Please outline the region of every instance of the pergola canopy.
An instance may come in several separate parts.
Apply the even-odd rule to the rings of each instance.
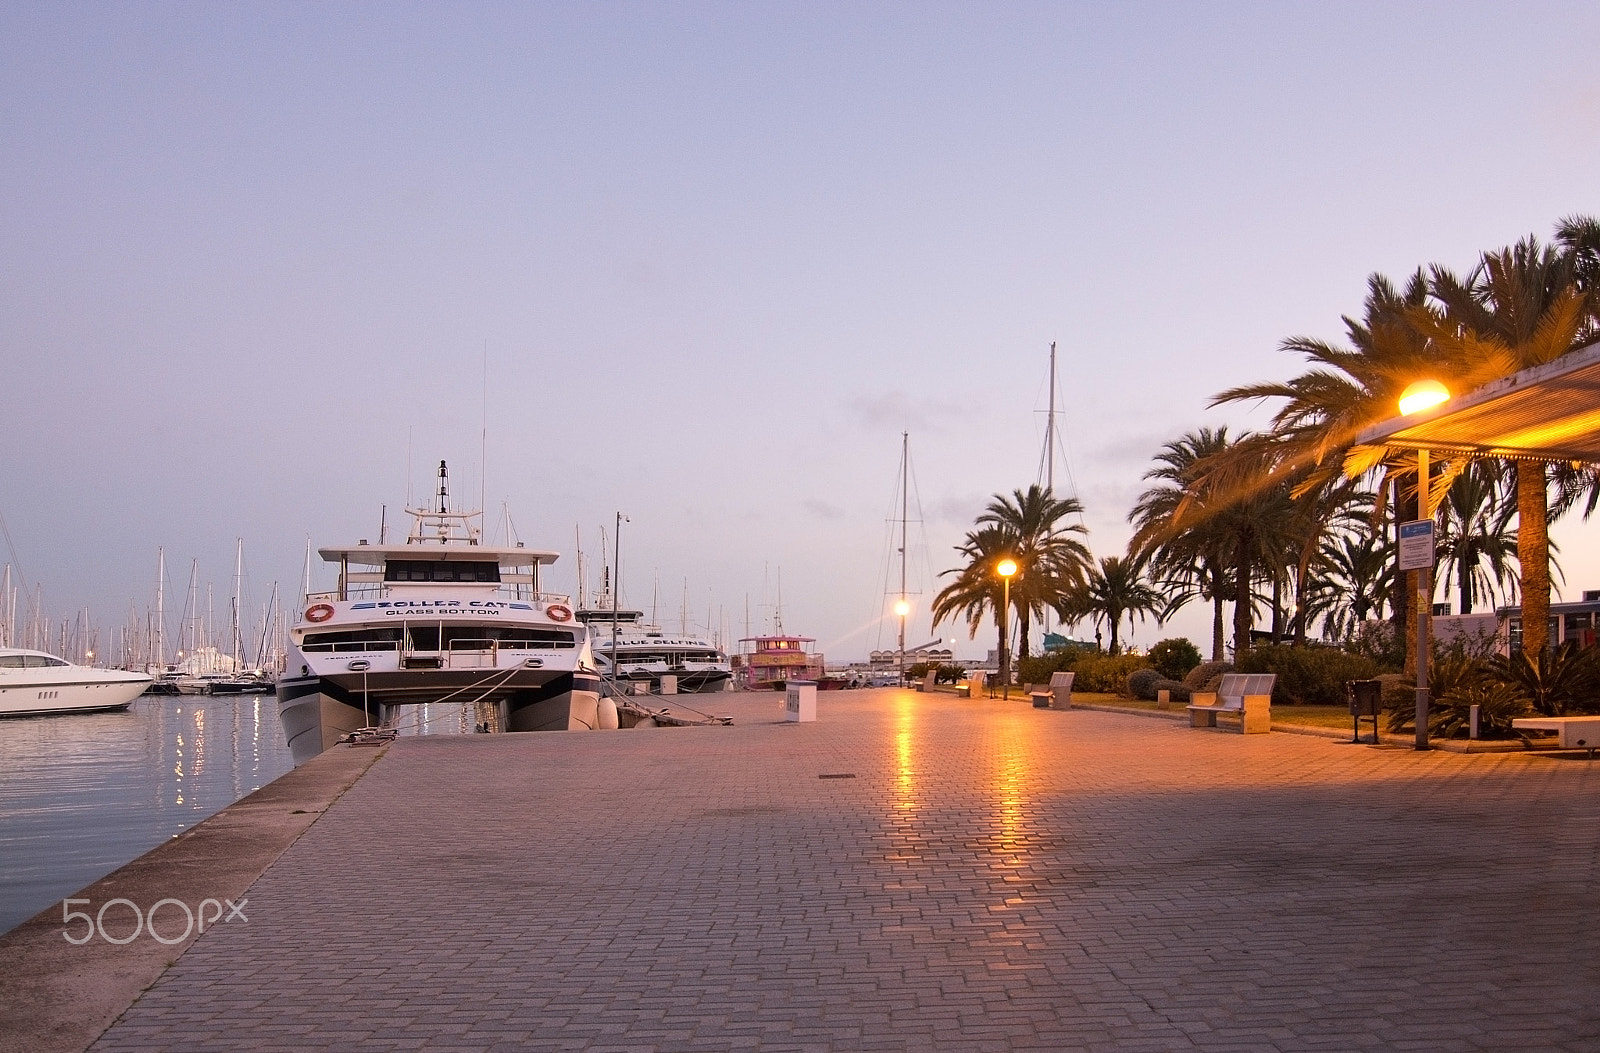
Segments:
[[[1425,449],[1437,456],[1493,457],[1600,463],[1600,343],[1595,343],[1540,366],[1532,367],[1440,404],[1436,408],[1411,416],[1394,418],[1369,427],[1357,435],[1346,465],[1374,462],[1385,449]]]

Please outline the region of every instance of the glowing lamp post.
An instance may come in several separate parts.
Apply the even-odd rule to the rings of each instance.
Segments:
[[[1008,700],[1011,675],[1009,655],[1008,615],[1009,611],[1009,584],[1012,577],[1017,573],[1018,567],[1014,560],[1008,558],[1000,561],[995,569],[1003,581],[1003,600],[1000,619],[1001,639],[1000,669],[1003,687],[1003,698]]]
[[[1433,568],[1435,561],[1433,534],[1433,510],[1431,506],[1429,453],[1425,447],[1417,450],[1418,519],[1410,524],[1400,524],[1400,570],[1414,570],[1416,577],[1416,676],[1415,749],[1429,750],[1428,727],[1430,706],[1429,667],[1429,640],[1432,609]],[[1448,389],[1437,380],[1422,380],[1409,385],[1398,400],[1401,416],[1410,416],[1441,404],[1451,398]],[[1418,551],[1407,555],[1407,527],[1416,539]]]
[[[905,685],[905,638],[906,620],[911,608],[907,600],[903,597],[895,603],[894,610],[899,619],[898,653],[899,677],[901,686]]]

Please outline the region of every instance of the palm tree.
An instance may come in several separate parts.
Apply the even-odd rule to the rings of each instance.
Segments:
[[[1082,583],[1064,598],[1060,610],[1064,619],[1091,618],[1097,627],[1104,621],[1108,628],[1110,655],[1120,654],[1119,627],[1125,615],[1131,628],[1135,617],[1154,616],[1160,625],[1164,599],[1145,579],[1146,560],[1142,556],[1131,554],[1125,557],[1102,557],[1097,568],[1091,570]]]
[[[1392,543],[1386,531],[1344,532],[1324,540],[1322,549],[1323,579],[1338,598],[1326,611],[1323,633],[1326,638],[1347,639],[1353,636],[1370,617],[1382,617],[1383,607],[1390,599],[1389,593],[1395,562]]]
[[[1542,245],[1532,235],[1510,247],[1483,255],[1478,266],[1464,280],[1437,266],[1431,272],[1432,294],[1442,306],[1421,327],[1433,345],[1452,355],[1503,362],[1502,374],[1550,362],[1589,342],[1595,334],[1595,290],[1580,283],[1583,252]],[[1548,646],[1550,582],[1548,526],[1550,507],[1546,465],[1536,460],[1516,460],[1517,543],[1522,599],[1523,649],[1539,654]],[[1579,224],[1569,220],[1574,232]]]
[[[1169,519],[1152,516],[1134,536],[1130,551],[1148,554],[1189,532],[1203,528],[1212,534],[1229,569],[1228,580],[1233,587],[1235,652],[1242,655],[1248,648],[1256,601],[1255,586],[1258,581],[1275,583],[1278,597],[1292,559],[1285,554],[1294,550],[1291,496],[1292,477],[1279,469],[1280,457],[1272,436],[1248,433],[1194,463],[1190,471],[1193,480],[1176,497],[1176,505]]]
[[[1470,614],[1480,596],[1493,599],[1497,585],[1502,592],[1516,579],[1510,561],[1517,548],[1517,532],[1509,526],[1516,509],[1515,503],[1504,499],[1498,474],[1485,462],[1476,462],[1453,481],[1439,509],[1440,531],[1438,544],[1442,578],[1454,578],[1459,600],[1459,614]]]
[[[968,533],[956,550],[967,559],[966,565],[941,572],[941,576],[956,574],[956,579],[935,596],[932,608],[933,626],[937,627],[946,617],[965,616],[969,630],[969,639],[974,638],[986,614],[993,613],[997,634],[1001,682],[1009,684],[1009,649],[1004,635],[1001,614],[1003,607],[1003,584],[996,571],[997,564],[1007,557],[1013,558],[1010,535],[998,527],[988,526]]]
[[[1212,661],[1222,660],[1225,643],[1224,602],[1234,594],[1229,571],[1227,538],[1218,521],[1198,522],[1180,533],[1169,534],[1163,529],[1177,517],[1198,478],[1196,466],[1229,447],[1226,427],[1215,429],[1201,428],[1164,445],[1143,479],[1160,481],[1143,492],[1129,515],[1141,543],[1138,549],[1169,590],[1163,618],[1168,617],[1192,599],[1205,599],[1213,605]]]
[[[1019,566],[1010,586],[1011,603],[1018,616],[1020,658],[1027,658],[1031,619],[1058,605],[1061,595],[1082,581],[1091,563],[1090,553],[1079,537],[1088,535],[1082,523],[1063,523],[1068,516],[1082,516],[1082,505],[1074,498],[1057,498],[1049,488],[1033,484],[1026,490],[1014,490],[1010,497],[996,493],[975,524],[1000,529],[1009,540],[1008,553]]]

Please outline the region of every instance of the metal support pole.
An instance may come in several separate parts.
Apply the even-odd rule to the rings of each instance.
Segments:
[[[1009,701],[1009,687],[1011,676],[1009,652],[1009,637],[1008,624],[1009,602],[1009,576],[1004,576],[1003,581],[1003,602],[1001,614],[1001,625],[1002,651],[1000,657],[1000,664],[1002,672],[1003,692],[1003,699]]]
[[[1429,635],[1432,605],[1433,569],[1431,565],[1415,571],[1417,584],[1416,593],[1416,675],[1415,748],[1420,751],[1430,750],[1428,729],[1430,706],[1429,663]],[[1429,453],[1426,449],[1418,449],[1418,487],[1419,519],[1431,520]]]

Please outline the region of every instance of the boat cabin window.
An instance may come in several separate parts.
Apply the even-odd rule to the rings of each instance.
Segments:
[[[460,625],[443,627],[414,625],[408,628],[407,650],[415,651],[464,650],[488,650],[493,646],[513,650],[568,649],[575,647],[575,635],[569,631],[518,626],[472,626]]]
[[[458,583],[500,583],[500,565],[493,561],[468,561],[396,560],[392,559],[385,562],[384,581],[389,582]]]
[[[61,667],[68,666],[70,663],[58,658],[42,655],[17,655],[0,658],[0,667],[11,668],[25,667],[30,668]]]
[[[352,630],[335,632],[307,633],[300,647],[304,652],[359,652],[397,649],[401,635],[399,627],[372,627]]]

